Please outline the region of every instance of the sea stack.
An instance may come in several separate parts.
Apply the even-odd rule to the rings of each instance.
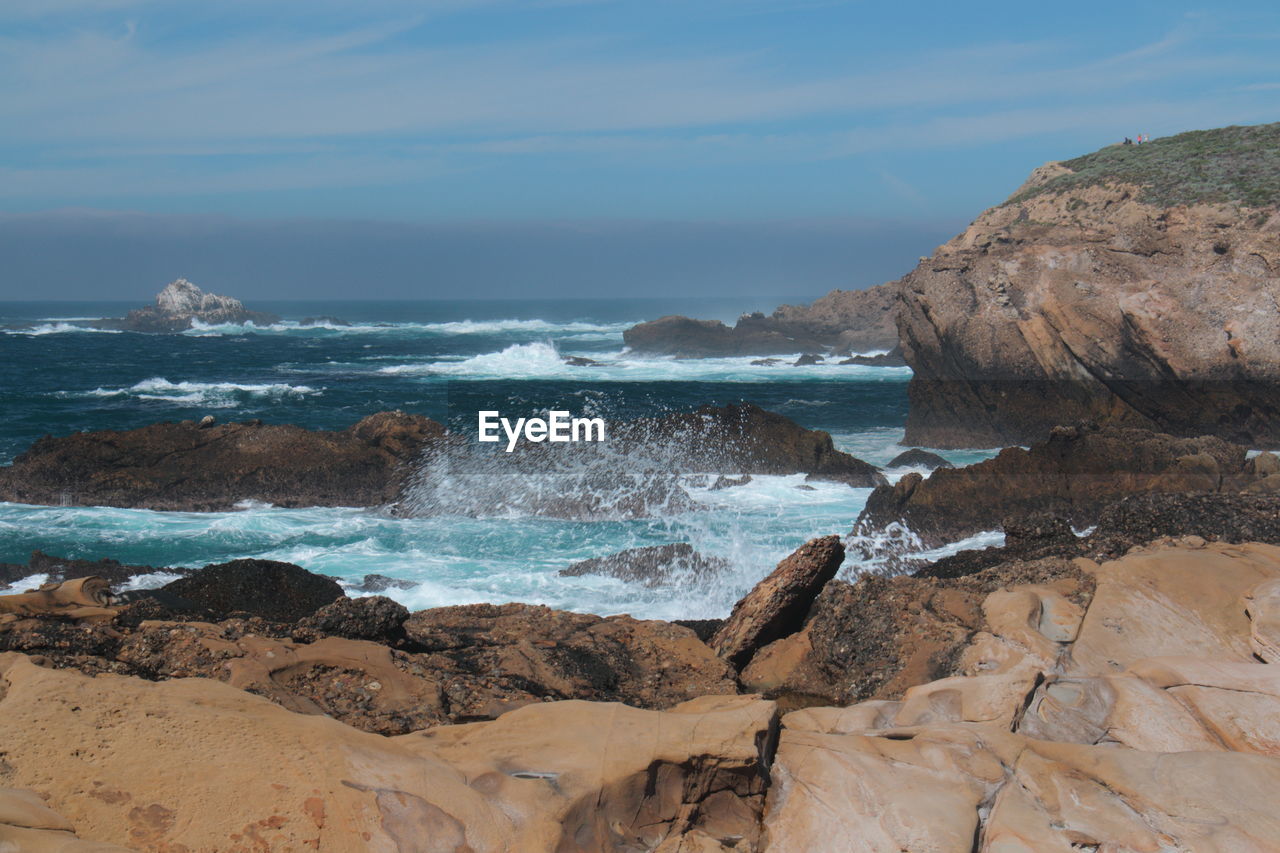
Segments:
[[[155,304],[131,311],[124,319],[99,321],[98,326],[129,331],[171,333],[190,329],[197,323],[209,325],[251,323],[257,325],[269,325],[279,321],[279,317],[269,313],[246,309],[242,302],[232,297],[206,292],[185,278],[179,278],[169,283],[156,297]]]

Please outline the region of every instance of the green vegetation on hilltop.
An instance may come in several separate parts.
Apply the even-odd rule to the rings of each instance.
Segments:
[[[1047,192],[1060,192],[1107,183],[1126,183],[1141,186],[1141,201],[1163,207],[1202,202],[1233,202],[1253,208],[1280,205],[1280,123],[1188,132],[1138,145],[1116,144],[1060,164],[1072,171],[1014,196],[1007,203],[1016,203]]]

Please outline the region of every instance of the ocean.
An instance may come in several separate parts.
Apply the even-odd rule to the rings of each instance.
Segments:
[[[271,327],[208,326],[173,335],[88,331],[74,324],[85,319],[123,315],[134,303],[0,302],[0,463],[6,464],[40,436],[204,417],[341,429],[378,410],[401,409],[472,429],[480,408],[522,414],[554,407],[619,419],[746,400],[831,435],[839,448],[881,467],[901,451],[909,368],[826,364],[792,367],[793,356],[771,365],[752,365],[752,357],[685,360],[633,355],[624,349],[622,331],[637,322],[672,313],[732,320],[744,306],[724,300],[547,300],[543,301],[327,302],[252,303],[285,319]],[[827,482],[803,486],[803,476],[757,476],[745,486],[714,491],[694,481],[685,485],[696,508],[657,518],[573,521],[523,516],[407,518],[365,508],[285,509],[257,504],[222,513],[180,513],[93,507],[45,507],[0,503],[0,562],[25,562],[33,549],[60,556],[190,568],[247,556],[283,560],[354,583],[373,572],[409,582],[410,587],[385,592],[413,609],[464,603],[522,601],[585,612],[668,619],[720,617],[785,555],[814,535],[848,534],[870,491]],[[653,588],[600,576],[561,577],[559,570],[578,560],[673,541],[728,560],[729,570],[700,584]],[[940,451],[956,465],[989,457],[990,451]],[[994,532],[950,546],[947,551],[1000,541]],[[851,556],[841,572],[847,577],[872,568]],[[598,363],[573,367],[562,356],[582,356]],[[301,319],[326,317],[345,322],[307,325]],[[150,585],[164,581],[159,574],[135,582]]]

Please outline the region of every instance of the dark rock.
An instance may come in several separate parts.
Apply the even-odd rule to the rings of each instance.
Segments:
[[[811,353],[804,353],[793,364],[793,366],[807,366],[824,363],[825,359],[823,356]]]
[[[837,573],[844,558],[844,549],[839,536],[829,536],[809,541],[782,561],[770,575],[761,581],[735,605],[729,617],[708,643],[715,651],[739,669],[745,666],[759,648],[799,630],[814,599],[826,584]]]
[[[721,475],[709,486],[709,491],[716,491],[741,486],[748,484],[753,480],[751,474],[745,474],[738,477],[728,477]]]
[[[401,579],[397,579],[379,574],[366,574],[356,589],[363,592],[382,592],[392,588],[401,589],[410,589],[416,586],[413,582]]]
[[[572,564],[558,573],[562,576],[580,576],[590,574],[606,575],[628,582],[638,582],[653,587],[668,583],[674,578],[705,578],[728,568],[728,562],[722,558],[703,556],[687,543],[669,544],[628,549],[608,556],[589,559]]]
[[[626,345],[635,351],[693,357],[788,354],[803,351],[834,349],[845,352],[889,348],[897,345],[895,284],[887,284],[861,290],[835,290],[808,306],[782,305],[769,316],[759,313],[743,315],[732,328],[718,321],[697,320],[679,316],[669,316],[635,326],[623,333]]]
[[[0,500],[42,504],[99,505],[183,511],[228,510],[242,500],[256,500],[283,506],[366,506],[387,504],[397,499],[410,465],[426,445],[444,438],[444,427],[425,417],[396,412],[384,412],[369,416],[343,432],[312,430],[290,425],[219,424],[202,429],[192,422],[161,423],[123,432],[110,430],[40,438],[8,467],[0,467]]]
[[[180,568],[158,568],[142,565],[127,565],[111,559],[90,560],[62,558],[48,555],[38,550],[33,552],[26,565],[0,563],[0,585],[11,584],[30,576],[45,574],[52,583],[79,577],[94,576],[102,577],[113,585],[124,584],[134,577],[161,572],[180,574],[189,574],[191,570]]]
[[[782,363],[782,360],[777,358],[764,358],[760,359],[754,359],[749,363],[753,366],[773,366]]]
[[[1126,495],[1150,492],[1211,492],[1236,490],[1247,481],[1244,449],[1213,437],[1182,438],[1141,430],[1070,428],[1029,449],[1005,448],[995,458],[962,468],[937,469],[926,479],[912,472],[893,485],[879,487],[871,494],[855,528],[864,535],[902,521],[929,547],[999,527],[1006,517],[1041,513],[1057,516],[1080,527],[1093,523],[1104,506]]]
[[[939,468],[950,468],[955,467],[944,458],[937,454],[917,448],[912,448],[897,455],[887,464],[886,468],[907,467],[922,467],[931,470]]]
[[[340,598],[319,608],[314,614],[302,620],[301,624],[324,635],[375,641],[392,644],[404,636],[402,626],[410,614],[403,605],[383,596],[354,598]]]
[[[248,614],[279,622],[295,622],[344,596],[341,586],[331,578],[315,574],[293,564],[259,559],[241,559],[226,563],[207,566],[189,576],[170,583],[161,588],[162,592],[179,597],[222,618],[235,614]]]
[[[602,362],[586,357],[569,355],[561,356],[562,361],[568,365],[573,366],[584,366],[589,367],[604,366]]]
[[[895,347],[888,352],[869,356],[860,354],[850,356],[840,361],[840,365],[859,365],[881,367],[894,367],[907,366],[900,347]]]
[[[706,644],[723,623],[724,619],[678,619],[672,620],[672,624],[688,628],[694,632],[698,639]]]

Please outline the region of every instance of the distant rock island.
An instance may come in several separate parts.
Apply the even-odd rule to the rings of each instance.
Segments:
[[[897,301],[896,282],[859,290],[835,290],[809,305],[783,305],[768,316],[758,313],[743,315],[732,328],[719,321],[701,320],[672,315],[636,325],[624,333],[625,344],[635,352],[690,357],[712,357],[829,352],[840,354],[892,349],[897,346],[896,309]]]
[[[157,296],[154,304],[130,311],[124,318],[108,318],[94,322],[95,327],[141,332],[172,333],[191,329],[196,322],[210,325],[252,323],[256,325],[269,325],[280,320],[278,316],[269,313],[249,310],[238,299],[218,294],[208,293],[184,278],[179,278],[166,286]]]

